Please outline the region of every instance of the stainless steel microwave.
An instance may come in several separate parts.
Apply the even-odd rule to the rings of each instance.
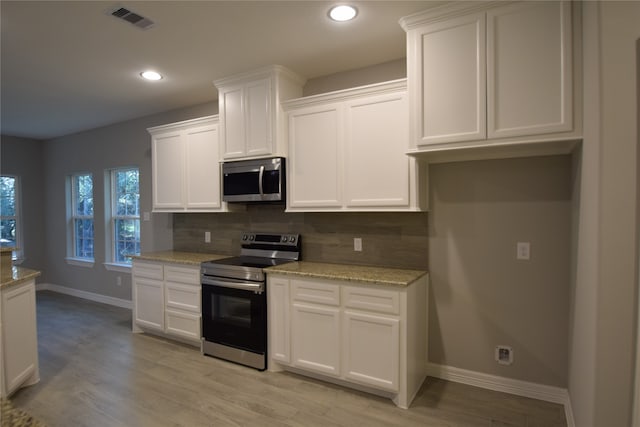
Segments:
[[[285,185],[286,180],[285,167],[285,159],[281,157],[258,159],[224,162],[222,166],[223,180],[223,201],[230,202],[285,202]]]

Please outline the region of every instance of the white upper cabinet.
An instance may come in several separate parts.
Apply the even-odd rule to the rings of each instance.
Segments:
[[[419,61],[412,70],[417,74],[411,74],[410,86],[412,91],[412,112],[419,115],[413,124],[419,146],[444,142],[477,140],[486,138],[486,101],[485,24],[484,14],[473,14],[424,26],[412,40],[417,42],[414,60]]]
[[[152,137],[152,168],[153,210],[166,212],[211,211],[225,211],[228,205],[221,202],[221,185],[218,126],[217,115],[200,118],[156,127],[148,129]]]
[[[492,157],[491,152],[500,157],[568,152],[581,136],[580,111],[574,111],[574,97],[579,95],[574,88],[579,79],[574,81],[572,22],[572,3],[567,1],[524,2],[466,2],[454,3],[403,18],[399,21],[407,33],[407,68],[410,105],[410,153],[429,153],[432,160],[444,161],[469,158]]]
[[[426,193],[418,187],[424,180],[417,177],[420,172],[416,160],[407,156],[408,144],[408,109],[406,89],[406,80],[394,81],[307,97],[286,102],[282,105],[288,115],[289,127],[289,149],[287,210],[294,211],[406,211],[425,209]]]
[[[257,158],[271,156],[286,156],[286,122],[280,106],[281,101],[301,96],[305,80],[284,67],[274,65],[238,75],[216,80],[214,84],[218,90],[220,125],[220,141],[222,148],[223,159]]]
[[[571,6],[569,2],[549,1],[545,2],[519,3],[487,11],[487,69],[488,81],[487,90],[488,138],[495,138],[572,131],[572,93]]]

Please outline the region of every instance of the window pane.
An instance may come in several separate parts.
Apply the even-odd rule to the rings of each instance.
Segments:
[[[92,175],[88,174],[89,175],[78,175],[74,177],[75,194],[76,200],[75,199],[76,215],[85,216],[93,216],[93,190]]]
[[[93,219],[74,219],[75,235],[75,256],[83,258],[93,258],[94,254],[94,240],[93,238],[94,234]]]
[[[139,175],[137,169],[131,169],[129,170],[124,170],[116,171],[115,181],[116,185],[115,216],[139,216]]]
[[[16,219],[4,219],[0,221],[0,242],[2,246],[9,247],[16,247]]]
[[[140,223],[139,219],[115,219],[115,262],[122,263],[130,263],[131,261],[130,255],[135,255],[140,253]]]
[[[0,215],[5,216],[15,216],[15,178],[3,176],[4,177],[0,177]]]

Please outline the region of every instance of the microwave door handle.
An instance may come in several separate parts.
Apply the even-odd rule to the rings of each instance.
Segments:
[[[264,196],[263,189],[263,184],[264,166],[262,166],[264,165],[260,166],[259,175],[259,192],[261,197]]]

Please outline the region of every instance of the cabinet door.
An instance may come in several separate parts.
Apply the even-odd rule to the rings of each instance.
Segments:
[[[184,149],[182,139],[182,133],[179,131],[173,131],[152,136],[152,155],[153,163],[152,168],[153,186],[153,210],[182,210],[184,203],[183,197],[184,185]]]
[[[406,92],[401,92],[396,94],[375,96],[346,103],[345,173],[345,199],[347,207],[396,207],[409,205],[409,159],[406,153],[409,147],[408,124],[408,106]]]
[[[344,371],[345,378],[363,384],[390,391],[398,391],[400,350],[399,319],[345,310],[343,327]]]
[[[209,125],[186,130],[185,136],[186,166],[186,209],[210,209],[221,208],[221,190],[220,175],[218,125]]]
[[[245,125],[246,139],[246,156],[252,156],[272,154],[272,126],[273,116],[270,85],[270,79],[264,79],[249,83],[245,87],[245,113],[246,121]]]
[[[339,208],[342,204],[342,159],[340,154],[343,144],[341,107],[335,104],[325,106],[304,108],[289,112],[289,151],[291,159],[288,166],[288,206],[292,208],[308,208],[312,207],[327,208]]]
[[[488,123],[488,137],[495,138],[568,131],[572,129],[571,28],[571,2],[550,1],[546,2],[524,2],[490,10],[487,15]]]
[[[482,139],[486,138],[486,107],[485,102],[486,80],[485,33],[485,15],[480,13],[431,24],[412,30],[412,35],[409,39],[408,79],[410,83],[411,99],[412,138],[419,145]]]
[[[152,279],[133,276],[133,285],[135,294],[134,298],[135,310],[135,322],[142,327],[150,328],[164,331],[164,303],[163,281]]]
[[[290,364],[290,323],[289,300],[289,281],[281,278],[269,278],[267,287],[268,291],[268,304],[269,320],[268,318],[269,331],[268,336],[270,345],[269,352],[272,359]]]
[[[235,158],[244,156],[246,150],[245,145],[245,127],[243,89],[242,86],[234,86],[219,91],[220,124],[221,138],[224,158]]]
[[[306,369],[327,375],[340,377],[340,313],[339,308],[300,304],[292,304],[292,335],[291,339],[293,362],[294,366]]]
[[[9,394],[38,372],[38,360],[36,314],[35,309],[35,283],[31,281],[25,284],[3,291],[2,302],[3,347],[4,355],[4,377],[6,394]]]

